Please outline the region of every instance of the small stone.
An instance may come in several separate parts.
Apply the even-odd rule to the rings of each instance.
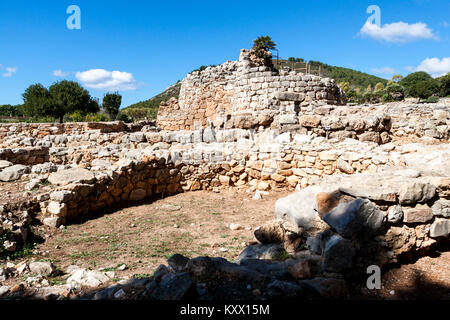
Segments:
[[[410,208],[406,208],[402,211],[404,211],[404,217],[403,221],[407,223],[424,223],[431,220],[433,218],[433,214],[432,210],[428,205],[424,204],[425,205],[418,204],[414,207]]]
[[[258,189],[253,196],[252,199],[253,200],[258,200],[262,199],[262,196],[260,192],[259,191]]]
[[[234,231],[236,230],[240,230],[244,228],[239,224],[238,224],[233,223],[229,225],[229,228]]]
[[[117,270],[122,271],[126,270],[127,268],[126,264],[124,264],[120,265],[117,269]]]
[[[57,270],[51,262],[43,261],[41,262],[31,262],[29,266],[31,273],[37,274],[43,276],[48,276],[55,272]]]
[[[430,228],[430,236],[433,237],[439,237],[446,236],[450,234],[450,219],[438,218],[436,218]]]
[[[126,294],[124,290],[122,289],[118,290],[115,294],[114,292],[114,298],[118,299],[123,298]]]
[[[227,249],[222,247],[223,248],[218,249],[222,252],[226,252],[229,250]]]
[[[8,286],[0,286],[0,297],[6,294],[10,291],[10,287]]]
[[[388,220],[389,222],[394,224],[399,222],[402,220],[403,216],[403,212],[401,206],[397,205],[390,208],[388,214]]]

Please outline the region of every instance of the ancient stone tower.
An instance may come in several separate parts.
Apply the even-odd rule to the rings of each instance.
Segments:
[[[158,126],[164,130],[194,130],[211,126],[223,128],[251,128],[259,126],[279,127],[285,125],[298,125],[298,117],[302,109],[310,106],[312,102],[319,102],[325,104],[342,104],[345,96],[333,79],[299,73],[295,71],[285,70],[278,71],[271,66],[261,65],[254,61],[250,50],[242,49],[240,54],[239,61],[230,61],[215,67],[209,67],[202,71],[196,71],[188,75],[182,82],[179,100],[173,99],[162,103],[158,112],[157,121]]]

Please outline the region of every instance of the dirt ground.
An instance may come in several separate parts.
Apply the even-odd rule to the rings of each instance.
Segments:
[[[253,195],[240,191],[225,190],[219,193],[200,191],[184,193],[148,203],[129,207],[76,224],[67,225],[64,229],[53,230],[45,226],[36,227],[34,231],[46,241],[38,245],[28,260],[50,260],[63,271],[71,264],[92,269],[105,268],[109,271],[116,271],[118,279],[125,277],[152,275],[155,269],[161,264],[167,264],[167,258],[176,252],[192,258],[201,255],[218,256],[233,261],[248,243],[255,240],[253,233],[254,229],[263,223],[274,218],[274,203],[279,198],[288,195],[290,191],[274,191],[260,200],[251,200]],[[239,224],[239,230],[230,230],[230,224]],[[121,271],[116,268],[125,263],[128,269]]]
[[[274,206],[276,200],[292,192],[285,190],[276,190],[258,200],[252,200],[253,194],[235,190],[223,190],[219,193],[204,191],[184,193],[147,203],[128,207],[82,222],[66,226],[62,229],[55,230],[44,226],[36,226],[34,231],[46,241],[36,245],[35,249],[27,256],[16,259],[13,263],[19,263],[25,260],[45,260],[53,262],[60,270],[65,270],[68,266],[73,265],[95,270],[115,271],[114,282],[129,277],[149,277],[160,264],[167,264],[167,258],[176,252],[189,257],[204,255],[217,256],[233,261],[248,243],[254,241],[253,231],[258,226],[275,217]],[[414,263],[391,269],[382,276],[382,290],[369,290],[363,286],[356,287],[350,294],[353,299],[405,299],[428,298],[450,299],[450,252],[442,252],[433,257],[422,257]],[[51,284],[64,284],[65,277],[57,276],[51,279]],[[241,228],[232,231],[229,224],[238,224]],[[127,265],[125,270],[118,269],[123,264]]]

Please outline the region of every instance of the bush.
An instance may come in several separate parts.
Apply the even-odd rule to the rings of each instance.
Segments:
[[[423,102],[428,103],[435,103],[439,102],[439,97],[435,96],[433,96],[428,98]]]
[[[120,112],[119,112],[116,117],[117,122],[118,121],[122,121],[126,123],[130,123],[132,122],[129,116],[124,113]]]
[[[439,95],[442,97],[446,97],[450,95],[450,73],[448,73],[448,74],[437,79],[438,80],[440,84],[440,88]]]
[[[102,122],[110,120],[103,114],[97,113],[90,113],[85,116],[85,121],[88,122]]]
[[[84,120],[84,116],[81,111],[78,110],[74,112],[69,116],[71,117],[69,117],[71,121],[76,122],[83,122]]]

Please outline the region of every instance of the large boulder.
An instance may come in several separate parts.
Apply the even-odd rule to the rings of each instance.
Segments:
[[[376,233],[381,227],[385,219],[385,215],[373,203],[366,199],[358,199],[345,203],[341,203],[335,208],[325,215],[323,216],[323,220],[338,233],[345,238],[367,239]]]
[[[323,258],[323,270],[330,272],[341,272],[352,268],[353,262],[353,257],[355,254],[355,250],[353,246],[351,241],[343,238],[339,235],[332,235],[327,241],[325,245],[324,253]]]
[[[48,179],[49,182],[54,185],[66,185],[75,182],[88,183],[92,183],[95,179],[94,174],[90,171],[86,169],[82,168],[69,168],[71,169],[66,169],[51,173]]]
[[[7,167],[0,171],[0,181],[6,182],[13,181],[20,179],[22,175],[30,172],[30,168],[28,166],[17,164],[18,165],[14,165]]]
[[[13,165],[14,164],[10,162],[5,160],[0,160],[0,170],[1,170],[5,168],[9,167]]]
[[[436,191],[436,187],[428,183],[413,182],[413,183],[403,185],[399,191],[399,200],[400,204],[407,204],[422,203],[427,201],[431,199],[435,196]]]
[[[236,260],[236,263],[240,263],[244,260],[249,259],[259,259],[274,260],[282,258],[286,253],[285,249],[284,249],[282,244],[253,244],[255,245],[250,245],[245,248],[241,253]]]
[[[187,298],[195,294],[195,287],[188,273],[183,272],[176,274],[167,274],[163,276],[161,281],[157,287],[151,294],[153,299],[162,300],[179,300]]]
[[[287,220],[304,229],[310,229],[315,227],[316,223],[320,218],[316,209],[316,195],[324,190],[317,186],[310,186],[278,200],[275,205],[275,210],[277,218]]]

